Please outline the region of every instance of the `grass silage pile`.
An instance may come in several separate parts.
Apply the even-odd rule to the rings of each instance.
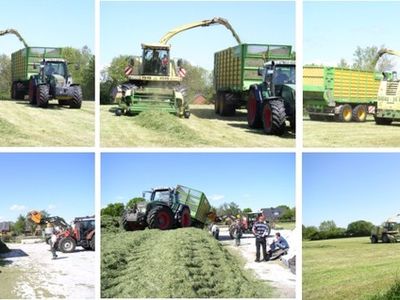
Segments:
[[[10,251],[8,247],[7,247],[5,243],[3,243],[0,239],[0,253],[6,253]]]
[[[105,298],[123,298],[127,297],[138,298],[195,298],[238,298],[265,298],[271,296],[271,288],[264,283],[254,279],[253,275],[244,270],[239,260],[230,254],[214,239],[206,231],[194,228],[187,228],[166,231],[154,230],[149,230],[130,232],[109,232],[103,230],[102,240],[101,275],[102,287],[101,296]]]

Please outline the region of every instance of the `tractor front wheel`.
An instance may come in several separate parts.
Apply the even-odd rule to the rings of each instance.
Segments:
[[[36,89],[36,103],[38,107],[46,108],[48,106],[49,96],[49,87],[46,85],[38,85]]]
[[[352,120],[356,122],[365,122],[367,117],[367,109],[366,105],[358,105],[353,109],[352,116]]]
[[[263,108],[262,117],[264,132],[267,134],[272,134],[280,136],[284,134],[286,129],[286,122],[285,124],[286,116],[284,104],[282,100],[269,100],[271,101],[266,101]]]
[[[172,228],[173,224],[173,215],[171,211],[168,207],[162,206],[157,206],[150,211],[148,215],[147,222],[150,228],[154,229],[157,228],[161,230],[166,230]]]
[[[76,247],[76,242],[73,238],[69,237],[64,237],[66,238],[62,238],[59,242],[59,250],[64,253],[70,253],[74,251]]]
[[[29,81],[29,103],[32,105],[36,105],[37,103],[36,97],[37,89],[34,80],[31,78]]]
[[[89,243],[90,247],[91,250],[95,251],[95,235],[93,235],[92,238]]]
[[[71,87],[72,91],[71,92],[72,99],[70,101],[70,108],[75,109],[80,109],[82,104],[82,91],[80,86],[75,86]]]

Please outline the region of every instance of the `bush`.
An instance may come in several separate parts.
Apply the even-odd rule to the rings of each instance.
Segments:
[[[382,293],[380,293],[372,297],[371,296],[371,300],[396,300],[400,299],[400,280],[397,280],[395,284],[387,291]]]

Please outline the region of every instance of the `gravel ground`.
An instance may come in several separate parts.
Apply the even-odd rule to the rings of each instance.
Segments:
[[[57,260],[52,260],[52,256],[48,245],[44,243],[26,244],[6,244],[12,251],[1,255],[5,263],[5,271],[18,273],[15,282],[10,283],[8,287],[1,287],[7,289],[6,294],[12,294],[19,298],[26,298],[30,299],[47,297],[56,298],[66,298],[81,299],[94,298],[95,294],[95,252],[91,251],[85,251],[81,248],[77,246],[77,251],[73,253],[65,253],[57,252],[58,256]]]

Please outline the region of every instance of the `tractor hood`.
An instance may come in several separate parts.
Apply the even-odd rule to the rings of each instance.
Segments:
[[[60,75],[56,74],[52,74],[50,77],[51,82],[52,82],[56,85],[54,86],[60,87],[65,85],[66,83],[66,81],[64,77]]]

